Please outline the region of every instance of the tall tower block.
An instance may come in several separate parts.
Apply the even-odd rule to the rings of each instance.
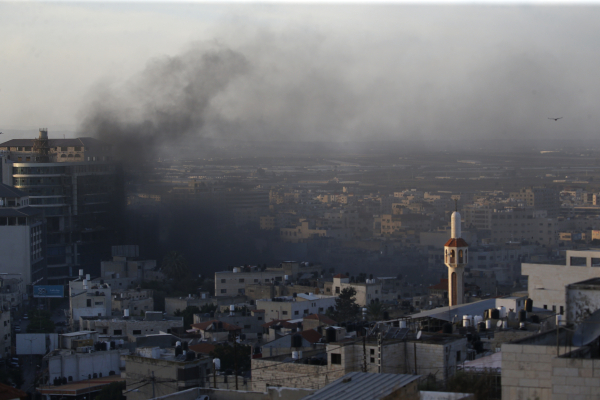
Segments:
[[[451,217],[451,237],[445,245],[444,250],[444,256],[445,264],[448,268],[449,298],[449,305],[451,306],[463,304],[464,300],[464,269],[468,262],[468,244],[461,237],[461,214],[456,210]]]

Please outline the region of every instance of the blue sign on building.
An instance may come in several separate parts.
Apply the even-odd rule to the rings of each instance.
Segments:
[[[33,298],[60,298],[64,297],[64,286],[60,285],[37,285],[33,287]]]

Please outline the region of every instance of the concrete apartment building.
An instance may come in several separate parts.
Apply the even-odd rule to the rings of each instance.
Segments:
[[[322,265],[305,262],[285,261],[275,267],[271,267],[261,270],[257,267],[234,267],[232,271],[225,271],[215,272],[215,296],[228,296],[245,295],[246,284],[270,284],[274,282],[283,282],[288,281],[293,282],[305,275],[322,274],[323,269]]]
[[[76,280],[69,282],[70,321],[70,324],[73,329],[77,329],[79,321],[81,317],[104,317],[112,315],[112,293],[111,288],[107,283],[101,284],[99,279],[93,281],[89,279],[89,273],[86,279],[82,276]]]
[[[135,287],[144,280],[159,280],[164,279],[164,275],[157,268],[156,260],[139,260],[139,246],[135,245],[126,245],[122,246],[111,246],[112,259],[108,261],[102,261],[100,264],[100,279],[107,283],[116,290],[118,289],[122,290]]]
[[[208,357],[197,358],[193,352],[188,353],[192,356],[184,355],[176,355],[174,348],[162,349],[158,347],[143,347],[135,349],[137,353],[121,357],[125,362],[127,400],[144,400],[167,395],[195,387],[204,387],[207,383],[207,377],[212,376],[212,359]]]
[[[256,300],[256,306],[258,310],[265,309],[265,322],[269,322],[275,320],[298,319],[311,314],[324,314],[329,307],[335,307],[335,296],[330,296],[300,293],[295,296],[290,296],[278,297],[271,299]]]
[[[92,138],[64,139],[49,139],[47,130],[41,128],[38,139],[14,139],[0,144],[0,150],[4,150],[0,164],[2,168],[2,182],[26,193],[29,197],[29,206],[43,211],[46,221],[46,243],[47,279],[49,284],[63,284],[76,276],[78,268],[83,268],[95,276],[99,275],[100,262],[109,257],[108,246],[118,232],[116,228],[123,195],[121,173],[111,161],[110,146]]]
[[[357,305],[364,306],[379,301],[384,301],[383,284],[381,280],[377,279],[367,279],[367,282],[357,283],[351,283],[349,277],[343,274],[338,274],[333,277],[333,283],[326,283],[325,288],[325,293],[329,294],[328,288],[331,287],[331,295],[338,297],[337,296],[345,289],[351,287],[356,291],[355,300]]]
[[[510,208],[492,214],[491,241],[500,244],[510,242],[520,242],[524,241],[552,246],[557,245],[559,236],[559,225],[556,218],[548,218],[546,210],[539,210],[531,208]]]
[[[557,313],[564,314],[566,309],[567,287],[568,285],[594,278],[600,277],[600,251],[586,251],[566,250],[566,260],[551,264],[537,264],[523,263],[521,267],[522,269],[522,274],[528,276],[528,290],[529,296],[533,301],[535,306],[550,309]]]
[[[112,311],[114,314],[123,315],[125,310],[129,310],[130,316],[143,316],[145,312],[154,311],[154,299],[153,297],[154,291],[149,289],[140,289],[136,289],[121,291],[113,291],[112,307]]]
[[[290,227],[280,228],[280,239],[285,242],[294,243],[301,243],[311,239],[320,238],[333,238],[341,240],[351,240],[353,237],[353,230],[348,228],[322,228],[317,226],[316,220],[301,219],[298,225]]]
[[[22,278],[26,285],[44,280],[46,276],[46,238],[45,233],[46,227],[43,212],[29,205],[30,200],[27,193],[0,182],[0,273],[19,274]],[[4,161],[0,156],[0,162]]]
[[[423,336],[420,341],[410,340],[406,344],[403,340],[393,339],[385,339],[380,349],[375,338],[368,338],[364,347],[361,339],[327,343],[326,348],[302,352],[303,359],[315,360],[309,363],[299,362],[289,362],[289,354],[271,357],[265,357],[252,360],[253,391],[264,391],[271,383],[287,387],[319,389],[348,373],[363,371],[364,365],[364,354],[366,353],[367,373],[389,373],[400,374],[407,373],[425,375],[430,373],[435,374],[444,380],[455,374],[456,366],[466,359],[467,339],[448,335],[439,339]],[[288,357],[288,362],[283,361]]]
[[[11,322],[10,309],[7,305],[0,303],[0,360],[9,358],[11,353],[10,351],[11,347],[12,333],[12,326]]]
[[[560,192],[554,189],[541,187],[529,187],[521,189],[519,192],[510,192],[510,198],[516,201],[521,202],[527,206],[534,208],[537,210],[543,210],[547,211],[547,218],[557,218],[560,213]]]
[[[121,339],[131,342],[135,342],[138,337],[157,334],[161,332],[170,333],[173,328],[183,328],[183,317],[174,317],[164,316],[162,312],[154,312],[147,312],[144,317],[103,317],[99,316],[93,317],[89,317],[81,316],[79,322],[81,329],[97,331],[103,340],[114,340]]]
[[[119,375],[124,364],[121,360],[121,356],[129,353],[128,349],[115,349],[103,351],[91,351],[80,347],[75,349],[56,349],[44,356],[44,361],[48,368],[48,382],[52,383],[55,378],[59,378],[66,377],[68,382],[75,382],[89,379],[105,377],[115,375]]]

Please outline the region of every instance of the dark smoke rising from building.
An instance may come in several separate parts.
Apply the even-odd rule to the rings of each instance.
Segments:
[[[164,145],[177,143],[191,135],[200,134],[205,121],[207,107],[215,96],[226,88],[231,81],[248,70],[249,65],[245,57],[239,53],[219,46],[207,49],[199,45],[178,56],[156,59],[151,61],[143,72],[123,87],[115,89],[105,88],[98,90],[88,109],[80,130],[87,136],[93,136],[112,145],[115,157],[126,164],[140,164],[153,159]]]

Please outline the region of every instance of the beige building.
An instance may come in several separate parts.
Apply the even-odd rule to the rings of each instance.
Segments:
[[[136,349],[136,355],[121,356],[125,363],[127,400],[144,400],[167,395],[195,387],[204,387],[207,383],[207,379],[212,373],[212,359],[207,357],[199,358],[187,358],[183,356],[176,356],[174,349],[161,349],[157,347],[144,347]]]
[[[350,279],[345,275],[339,274],[333,277],[333,282],[331,286],[331,295],[338,296],[346,288],[352,287],[356,291],[355,300],[359,306],[365,306],[374,302],[384,300],[383,291],[383,285],[381,281],[377,279],[367,279],[367,282],[361,283],[350,283]]]
[[[294,243],[300,243],[310,239],[322,237],[323,238],[333,238],[343,240],[349,240],[353,238],[353,230],[346,228],[318,228],[315,221],[310,221],[305,219],[300,221],[300,225],[292,227],[280,228],[280,237],[282,241]]]
[[[560,264],[536,264],[522,263],[522,274],[528,276],[528,289],[529,297],[534,301],[534,306],[550,309],[557,313],[564,314],[566,305],[566,286],[578,282],[594,278],[600,277],[600,251],[582,251],[568,250],[566,253],[566,261],[561,261]]]
[[[153,290],[147,289],[139,289],[135,290],[113,291],[112,311],[118,315],[123,315],[124,310],[128,309],[131,316],[141,316],[148,311],[154,311],[154,307]]]
[[[560,213],[560,196],[558,191],[550,188],[536,187],[523,188],[518,192],[514,192],[510,193],[510,198],[521,202],[527,206],[535,208],[537,210],[543,210],[547,211],[547,216],[550,218],[557,218]]]

